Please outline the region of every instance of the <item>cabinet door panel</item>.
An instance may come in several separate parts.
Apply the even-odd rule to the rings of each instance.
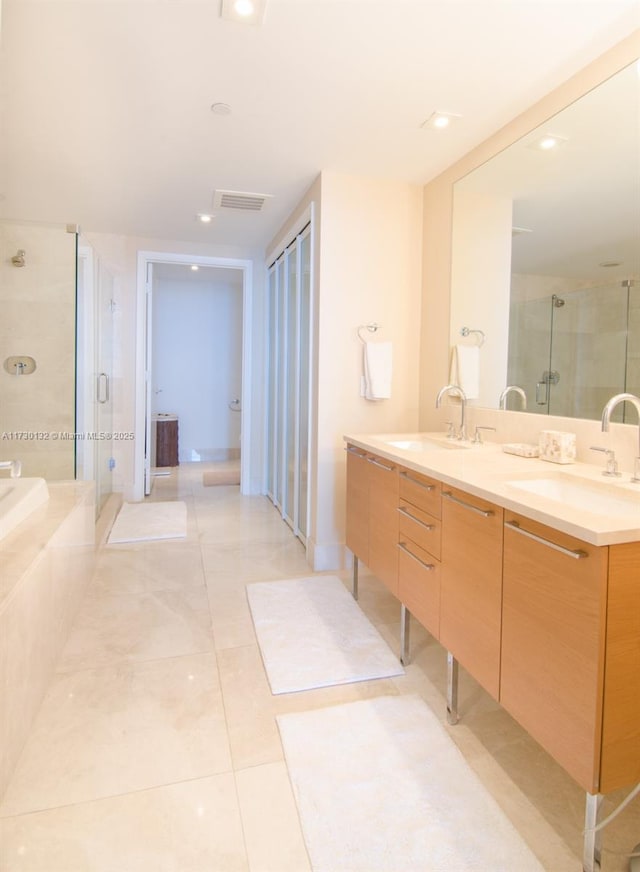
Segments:
[[[440,641],[495,699],[499,696],[502,587],[502,561],[503,509],[463,492],[448,487],[443,491],[442,510],[442,567]]]
[[[598,780],[604,648],[604,626],[608,549],[592,546],[512,513],[507,513],[505,522],[503,621],[500,701],[515,718],[575,779],[586,790],[598,793]],[[524,530],[570,551],[581,550],[587,557],[578,559],[523,535],[509,526],[514,521]]]
[[[407,539],[412,541],[428,552],[434,557],[439,560],[441,556],[441,521],[409,503],[401,498],[398,512],[399,516],[399,531],[400,541]]]
[[[369,554],[369,466],[365,453],[348,445],[347,452],[347,494],[346,517],[346,542],[348,549],[368,566]]]
[[[419,622],[437,639],[439,635],[440,591],[440,579],[441,569],[440,562],[410,540],[401,544],[399,548],[399,569],[398,592],[399,598]]]
[[[605,668],[601,774],[600,792],[605,793],[640,782],[640,542],[610,546]]]
[[[388,588],[396,597],[398,590],[398,551],[397,547],[398,537],[398,469],[388,461],[374,457],[369,457],[369,568]]]
[[[441,518],[441,483],[436,480],[410,469],[401,469],[399,475],[399,487],[400,497],[404,499],[439,519]]]

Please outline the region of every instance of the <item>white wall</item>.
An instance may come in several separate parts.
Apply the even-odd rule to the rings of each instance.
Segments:
[[[152,413],[163,412],[177,413],[179,420],[179,462],[226,458],[231,450],[239,451],[241,415],[229,408],[229,401],[242,395],[242,273],[238,270],[236,283],[215,279],[215,269],[207,271],[212,276],[210,281],[183,282],[160,279],[154,281],[153,302],[153,352]]]
[[[345,457],[343,435],[354,433],[415,430],[418,418],[418,386],[422,212],[420,187],[402,182],[323,172],[276,239],[286,237],[286,226],[293,228],[304,206],[315,198],[317,223],[315,272],[316,292],[316,418],[313,424],[309,556],[314,569],[335,569],[345,565]],[[360,396],[363,347],[357,335],[357,326],[374,321],[382,325],[377,338],[393,342],[394,361],[391,399],[371,403]]]

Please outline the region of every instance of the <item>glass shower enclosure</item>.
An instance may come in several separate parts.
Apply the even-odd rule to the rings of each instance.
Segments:
[[[511,303],[509,329],[508,383],[523,386],[528,399],[528,411],[559,416],[598,419],[606,402],[615,394],[625,392],[640,394],[640,286],[631,279],[604,286],[586,288],[565,293]],[[625,404],[620,404],[611,419],[622,423],[630,412]],[[510,408],[519,409],[517,396],[511,402]]]
[[[113,279],[88,243],[80,238],[77,225],[4,220],[0,221],[0,303],[3,312],[0,322],[0,460],[21,460],[24,477],[42,477],[49,481],[95,479],[98,512],[112,488],[111,440],[98,437],[112,431],[112,397],[109,384],[113,357]]]

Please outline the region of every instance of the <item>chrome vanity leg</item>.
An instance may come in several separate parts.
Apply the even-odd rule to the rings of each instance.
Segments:
[[[410,657],[409,646],[410,648],[410,620],[411,616],[409,611],[404,604],[401,604],[400,622],[400,662],[404,665],[408,664]]]
[[[355,600],[358,600],[358,558],[354,554],[353,559],[353,566],[352,589],[352,594]]]
[[[458,662],[450,652],[447,652],[447,720],[450,725],[455,725],[458,721]]]
[[[597,825],[600,806],[603,798],[601,794],[594,794],[586,793],[585,820],[585,831],[583,849],[583,872],[596,872],[600,869],[601,849],[601,831],[595,832],[592,829]]]

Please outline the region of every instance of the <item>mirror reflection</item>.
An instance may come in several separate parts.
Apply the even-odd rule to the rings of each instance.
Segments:
[[[627,67],[455,184],[454,204],[450,339],[452,347],[473,344],[473,337],[461,338],[462,327],[482,329],[487,339],[479,355],[477,404],[495,408],[506,385],[519,385],[526,394],[526,411],[581,418],[599,418],[607,399],[619,392],[640,393],[640,62]],[[518,411],[524,407],[520,392],[509,391],[501,406]],[[625,407],[617,410],[617,420],[624,420]]]

